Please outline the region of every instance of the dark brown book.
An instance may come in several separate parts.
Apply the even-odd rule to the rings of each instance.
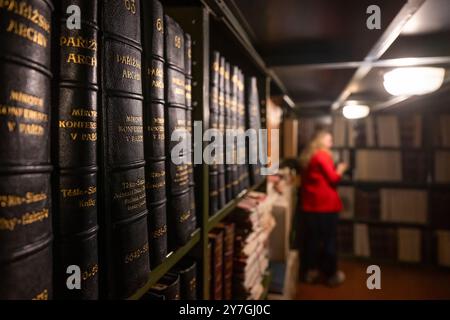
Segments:
[[[393,227],[380,226],[374,225],[369,225],[369,232],[370,256],[373,258],[396,260],[398,256],[397,251],[397,229]]]
[[[354,216],[356,219],[360,219],[374,221],[378,221],[380,216],[380,196],[378,190],[367,190],[355,189],[355,203]]]
[[[211,278],[210,296],[212,300],[223,300],[223,237],[223,231],[218,229],[214,229],[208,235],[210,240],[212,249],[211,253],[212,255],[210,268]]]
[[[233,267],[234,245],[234,231],[235,227],[234,223],[220,223],[217,228],[223,231],[224,235],[223,252],[223,299],[228,300],[232,300],[232,287]]]

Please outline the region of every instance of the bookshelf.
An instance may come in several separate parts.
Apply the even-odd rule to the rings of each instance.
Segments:
[[[400,145],[395,147],[375,146],[350,146],[342,145],[333,147],[333,152],[341,156],[345,154],[351,165],[350,173],[338,185],[344,187],[353,187],[354,192],[353,207],[353,217],[341,217],[339,225],[347,225],[363,224],[368,226],[369,232],[369,244],[371,240],[370,228],[384,229],[388,232],[395,230],[399,238],[399,229],[419,230],[421,240],[421,258],[419,262],[408,262],[400,261],[398,257],[392,258],[366,257],[347,252],[340,256],[349,257],[370,261],[387,262],[405,264],[417,264],[427,266],[433,266],[437,265],[436,244],[436,233],[438,229],[449,230],[448,226],[440,226],[433,221],[435,212],[432,196],[433,191],[446,191],[450,189],[450,183],[438,183],[435,178],[435,151],[449,151],[448,147],[438,146],[433,136],[436,130],[433,120],[437,116],[430,110],[423,109],[414,112],[422,117],[421,140],[421,145]],[[423,191],[426,195],[426,223],[399,221],[387,221],[381,219],[381,196],[378,195],[378,210],[376,218],[357,216],[355,203],[357,202],[356,195],[357,190],[365,192],[380,192],[381,189]],[[400,158],[402,181],[355,180],[356,153],[362,150],[396,152],[400,153]],[[398,139],[402,144],[402,134],[406,134],[400,123],[403,115],[401,112],[389,111],[381,114],[393,115],[399,118]],[[409,167],[405,170],[404,166],[411,165],[409,155],[412,154],[421,157],[421,163],[413,163],[413,168],[418,168],[407,174]],[[379,133],[373,133],[372,142],[379,139]],[[348,127],[357,124],[348,122]],[[375,118],[381,113],[374,113]],[[354,230],[352,236],[356,237]],[[390,241],[386,239],[386,244]]]
[[[265,129],[266,121],[266,103],[270,96],[270,87],[275,86],[281,91],[277,84],[272,81],[270,74],[262,59],[249,41],[243,29],[222,1],[210,0],[187,1],[180,5],[181,1],[162,1],[164,11],[178,22],[185,32],[191,34],[192,44],[192,57],[193,61],[192,70],[193,76],[192,89],[193,121],[202,121],[204,130],[208,129],[209,119],[209,108],[210,56],[213,38],[219,35],[227,39],[227,47],[219,49],[242,68],[246,76],[257,76],[261,111],[261,125]],[[194,176],[196,188],[196,204],[198,229],[193,233],[189,242],[168,255],[165,261],[150,272],[147,283],[128,298],[132,300],[138,300],[171,269],[184,257],[188,256],[197,260],[197,279],[198,299],[209,299],[210,291],[208,278],[210,270],[207,257],[208,253],[208,233],[232,212],[240,200],[249,192],[255,190],[265,190],[266,180],[243,191],[232,201],[219,211],[211,215],[209,211],[209,172],[208,165],[196,164],[194,168]],[[263,282],[264,292],[260,299],[266,299],[270,281],[270,274],[266,273]]]

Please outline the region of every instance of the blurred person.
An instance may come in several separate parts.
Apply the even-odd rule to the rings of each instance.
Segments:
[[[315,135],[300,155],[301,175],[301,209],[304,216],[305,230],[303,251],[302,255],[305,273],[304,282],[309,283],[316,283],[320,278],[322,272],[329,286],[337,286],[345,280],[345,274],[337,268],[337,232],[338,216],[343,206],[336,189],[341,177],[348,167],[347,163],[340,163],[335,167],[331,151],[333,143],[332,135],[328,131],[320,130]]]

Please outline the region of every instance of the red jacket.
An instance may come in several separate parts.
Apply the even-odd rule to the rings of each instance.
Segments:
[[[327,213],[338,212],[342,210],[342,203],[336,190],[336,186],[342,177],[335,171],[333,160],[330,154],[323,150],[319,150],[312,156],[308,165],[302,176],[301,197],[303,210],[307,212]]]

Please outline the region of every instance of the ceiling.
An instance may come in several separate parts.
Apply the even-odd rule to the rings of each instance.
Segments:
[[[295,110],[299,112],[305,111],[338,109],[347,100],[362,100],[375,108],[389,106],[399,102],[384,90],[382,83],[383,73],[397,66],[414,65],[440,65],[450,70],[450,0],[281,0],[227,0],[228,5],[237,12],[241,23],[265,61],[284,86],[288,94],[295,104]],[[379,5],[381,12],[381,30],[369,30],[366,26],[366,21],[369,16],[366,12],[368,5]],[[418,58],[404,60],[399,58]],[[448,80],[450,72],[446,72]]]

